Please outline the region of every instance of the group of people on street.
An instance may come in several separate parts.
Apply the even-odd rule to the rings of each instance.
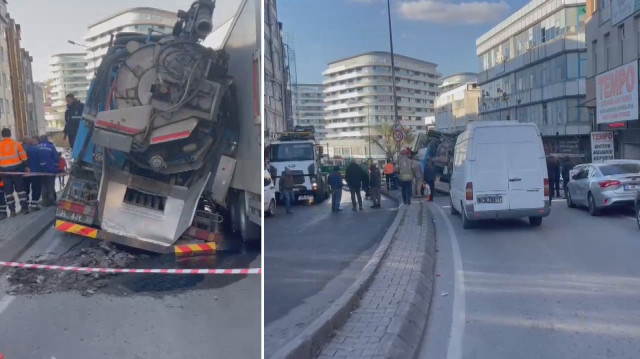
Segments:
[[[368,193],[372,202],[371,208],[381,208],[381,191],[382,179],[381,174],[375,163],[370,164],[367,171],[355,162],[351,162],[345,171],[345,179],[350,192],[353,211],[363,210],[363,202],[361,192],[363,190]],[[340,207],[343,185],[343,179],[339,166],[335,166],[333,171],[328,178],[328,183],[332,191],[332,211],[337,212],[341,211]]]
[[[560,181],[562,176],[562,189],[564,194],[564,198],[566,198],[567,186],[570,180],[570,171],[573,165],[569,157],[564,157],[560,159],[556,157],[547,157],[547,169],[549,178],[550,200],[554,198],[554,196],[560,198]]]
[[[26,214],[32,211],[36,211],[43,207],[56,205],[55,180],[59,173],[66,169],[66,161],[56,149],[46,135],[30,137],[26,136],[19,142],[11,138],[12,134],[10,129],[4,128],[1,132],[2,139],[0,143],[0,220],[16,215],[16,206],[14,193],[17,194],[21,214]]]
[[[436,171],[432,160],[428,159],[425,166],[416,158],[409,148],[403,148],[400,153],[396,172],[401,187],[403,203],[410,206],[412,197],[414,198],[423,196],[426,190],[430,195],[428,200],[432,201],[435,190]]]

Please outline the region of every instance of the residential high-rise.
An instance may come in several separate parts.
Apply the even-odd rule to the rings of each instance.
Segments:
[[[277,137],[277,133],[288,130],[286,115],[287,87],[287,76],[285,64],[285,50],[282,35],[282,24],[278,22],[277,13],[276,0],[264,0],[264,81],[264,146],[268,146],[271,140],[273,140]]]
[[[640,123],[638,113],[638,61],[640,57],[640,20],[638,16],[640,4],[633,1],[611,1],[596,0],[587,2],[586,39],[587,45],[586,84],[587,100],[585,104],[590,110],[594,123],[594,130],[614,131],[615,158],[640,159]],[[614,83],[620,84],[619,78],[623,78],[625,86],[615,86],[616,91],[606,90]]]
[[[307,126],[312,125],[315,129],[315,134],[317,139],[324,139],[326,132],[324,118],[324,107],[323,92],[324,86],[321,84],[297,84],[295,91],[292,91],[293,122],[294,126]]]
[[[541,131],[546,152],[567,155],[584,156],[588,151],[588,141],[591,125],[587,109],[581,105],[585,97],[586,58],[585,29],[585,0],[533,0],[477,39],[476,44],[480,67],[478,82],[483,92],[480,107],[480,120],[508,120],[536,123]]]
[[[9,48],[6,36],[0,36],[0,127],[15,130],[15,120],[13,106],[13,102],[12,85],[10,79],[10,73],[11,73],[9,57]],[[7,11],[7,6],[6,1],[0,0],[0,34],[6,34],[8,28],[11,20]]]
[[[435,129],[442,132],[453,133],[463,131],[468,123],[478,119],[478,113],[479,101],[481,97],[481,91],[477,84],[477,73],[460,73],[443,78],[443,81],[440,87],[441,94],[435,99]]]
[[[328,156],[339,156],[357,158],[366,158],[370,156],[379,160],[385,160],[385,151],[378,145],[373,144],[369,155],[369,134],[373,138],[377,138],[376,128],[381,124],[394,124],[393,91],[391,72],[391,53],[374,51],[331,62],[323,73],[326,78],[324,85],[325,118],[326,138],[322,143],[328,143]],[[434,115],[434,101],[438,93],[440,78],[436,64],[400,55],[394,53],[398,115],[403,126],[415,132],[419,131],[426,132],[427,126],[424,118]]]
[[[86,98],[89,85],[89,81],[86,76],[86,71],[87,61],[84,53],[63,53],[51,56],[49,67],[49,78],[48,82],[51,99],[51,105],[45,116],[47,123],[47,132],[51,133],[63,131],[64,125],[64,113],[66,109],[66,100],[65,98],[67,94],[74,94],[77,99],[84,102]]]
[[[148,34],[150,30],[157,35],[159,33],[166,34],[171,32],[177,20],[177,13],[160,9],[148,7],[137,7],[118,12],[89,26],[89,31],[84,37],[85,46],[87,46],[86,54],[87,68],[86,68],[88,79],[92,78],[96,68],[100,65],[101,60],[107,52],[112,37],[121,32]]]

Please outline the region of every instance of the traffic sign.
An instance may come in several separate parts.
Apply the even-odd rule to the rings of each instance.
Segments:
[[[397,130],[401,131],[402,129],[403,131],[403,127],[401,123],[400,122],[396,122],[393,126],[394,127],[392,127],[394,131]]]
[[[404,138],[404,132],[400,130],[394,130],[393,133],[393,139],[397,142],[401,142]]]

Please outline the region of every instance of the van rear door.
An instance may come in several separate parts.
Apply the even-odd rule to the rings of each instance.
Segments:
[[[541,142],[537,132],[533,127],[520,127],[514,129],[513,133],[508,136],[510,140],[508,153],[509,169],[509,197],[510,209],[522,209],[543,208],[545,203],[544,190],[544,179],[546,176],[546,164]]]
[[[470,178],[473,186],[474,200],[474,207],[475,211],[481,211],[502,210],[509,209],[509,204],[508,159],[507,155],[508,149],[508,144],[504,139],[503,134],[495,134],[502,129],[493,127],[491,128],[476,128],[474,135],[473,146],[471,158],[472,169]]]

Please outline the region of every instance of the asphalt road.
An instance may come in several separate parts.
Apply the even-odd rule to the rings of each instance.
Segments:
[[[293,214],[286,214],[283,207],[278,208],[275,217],[265,218],[264,231],[264,259],[265,357],[269,357],[273,352],[296,335],[325,310],[353,283],[391,224],[397,211],[395,202],[383,197],[383,209],[370,209],[371,201],[363,201],[364,211],[352,212],[349,191],[343,191],[342,202],[342,212],[332,214],[329,200],[313,205],[298,203],[293,209]]]
[[[438,197],[433,207],[437,234],[437,256],[435,286],[427,330],[423,338],[421,358],[469,359],[474,358],[640,358],[640,232],[633,217],[633,211],[617,211],[592,218],[584,209],[569,209],[564,201],[554,201],[550,216],[544,219],[541,228],[531,228],[525,220],[485,223],[472,230],[462,230],[460,216],[450,216],[447,197]]]
[[[0,281],[0,352],[7,359],[18,358],[22,359],[149,358],[261,358],[261,279],[259,275],[239,276],[159,275],[123,274],[113,278],[104,292],[86,298],[77,292],[67,292],[28,296],[13,296],[5,294],[8,284],[4,278]],[[259,267],[261,259],[259,249],[202,258],[191,264],[180,264],[199,268]],[[49,252],[61,254],[77,244],[82,245],[89,240],[49,230],[21,257],[22,262],[35,255]],[[173,257],[155,256],[142,263],[136,263],[137,267],[171,268],[178,266]]]

